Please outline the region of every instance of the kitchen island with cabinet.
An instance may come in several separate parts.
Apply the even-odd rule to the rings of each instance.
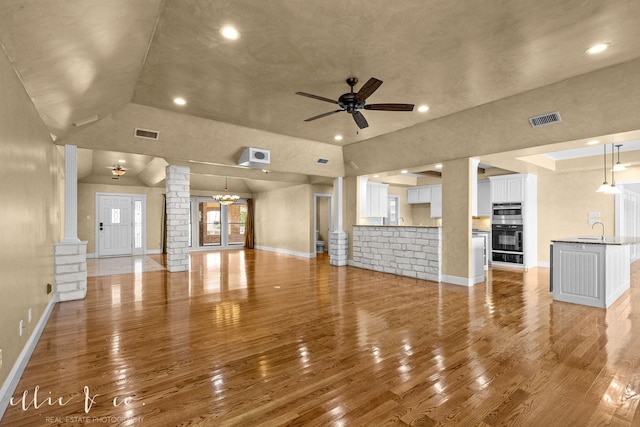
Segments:
[[[639,238],[584,236],[552,240],[551,259],[550,285],[554,300],[579,304],[602,308],[608,308],[630,288],[630,245],[640,242]]]

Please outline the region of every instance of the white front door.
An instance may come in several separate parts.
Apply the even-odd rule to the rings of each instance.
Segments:
[[[98,250],[98,256],[109,256],[132,255],[133,251],[132,244],[132,196],[121,195],[97,194],[98,224],[97,236]]]

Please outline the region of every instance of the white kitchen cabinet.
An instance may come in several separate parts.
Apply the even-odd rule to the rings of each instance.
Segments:
[[[367,185],[367,195],[368,217],[387,217],[388,213],[388,184],[369,182]]]
[[[428,186],[418,186],[416,187],[412,187],[407,189],[407,203],[411,204],[430,203],[431,199],[431,188]]]
[[[492,213],[491,186],[489,180],[486,179],[482,180],[477,180],[477,210],[476,217],[490,217]]]
[[[442,218],[442,185],[432,185],[431,188],[430,216],[433,218]]]
[[[385,218],[388,214],[388,184],[373,182],[368,182],[367,177],[360,177],[360,199],[359,203],[360,217],[374,217]]]
[[[524,202],[526,194],[525,188],[526,186],[527,175],[517,174],[511,175],[503,175],[494,177],[490,177],[490,186],[491,202],[494,203],[519,202]]]

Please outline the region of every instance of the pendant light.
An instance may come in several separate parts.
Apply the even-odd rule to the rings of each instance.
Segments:
[[[623,144],[618,144],[614,146],[618,149],[618,160],[613,169],[616,172],[618,172],[626,170],[626,166],[621,163],[620,162],[620,148],[622,145]]]
[[[228,189],[228,177],[225,177],[225,187],[224,194],[220,195],[221,194],[212,197],[221,204],[224,205],[230,205],[239,200],[240,197],[236,195],[230,195]]]
[[[612,145],[611,158],[612,167],[611,171],[612,177],[612,182],[610,187],[606,192],[606,194],[618,194],[622,192],[619,189],[615,187],[615,182],[614,173],[615,169],[614,164],[614,144],[610,144]]]
[[[605,193],[609,191],[611,187],[608,183],[606,179],[606,144],[603,145],[604,153],[603,157],[604,161],[604,181],[600,187],[596,190],[596,192],[603,193]]]

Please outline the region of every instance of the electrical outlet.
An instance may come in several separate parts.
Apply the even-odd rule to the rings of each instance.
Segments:
[[[0,371],[2,368],[2,349],[0,349]]]
[[[24,327],[24,321],[22,320],[20,320],[19,327],[19,335],[21,336],[23,335]]]
[[[32,321],[32,308],[29,308],[28,311],[28,322],[31,323]]]

